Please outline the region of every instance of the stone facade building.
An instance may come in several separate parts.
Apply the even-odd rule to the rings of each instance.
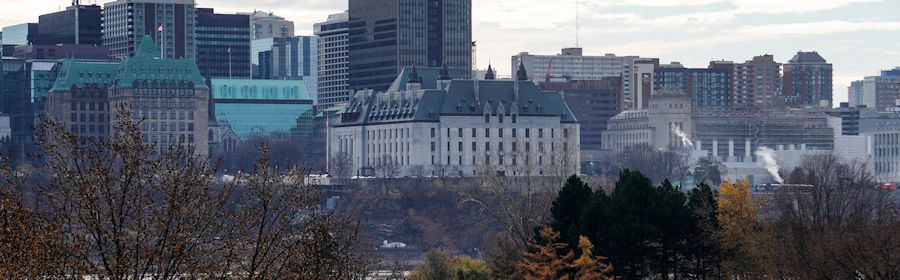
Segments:
[[[49,95],[47,114],[82,136],[97,140],[111,133],[112,124],[116,121],[117,111],[123,108],[131,108],[134,120],[140,122],[144,143],[157,144],[158,149],[163,150],[173,145],[183,144],[192,147],[198,154],[205,155],[209,152],[208,133],[208,111],[209,91],[195,63],[191,60],[161,59],[159,50],[147,35],[142,41],[135,55],[118,64],[75,61],[70,59],[65,62]]]
[[[351,175],[392,177],[399,176],[471,176],[481,171],[514,176],[552,174],[577,174],[579,159],[579,124],[559,93],[541,92],[527,77],[524,68],[520,68],[516,80],[452,80],[446,67],[440,69],[405,68],[386,93],[363,90],[356,92],[347,108],[340,113],[339,121],[332,123],[327,137],[331,171],[335,174],[336,158],[349,158]],[[488,78],[495,76],[489,72]]]

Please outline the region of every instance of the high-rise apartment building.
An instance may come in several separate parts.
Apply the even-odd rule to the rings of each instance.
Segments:
[[[250,19],[248,15],[232,14],[216,14],[213,9],[197,8],[196,35],[197,62],[200,70],[205,76],[210,76],[214,78],[251,78],[250,46],[251,42],[250,25]]]
[[[741,63],[733,64],[733,106],[736,108],[746,109],[753,108],[771,108],[784,103],[781,99],[782,82],[781,69],[781,64],[776,62],[773,55],[766,55],[756,56],[751,60]],[[711,62],[711,68],[717,67],[721,67],[722,63],[718,62]]]
[[[260,39],[273,38],[294,37],[295,32],[294,23],[282,17],[278,16],[271,12],[253,11],[255,12],[247,14],[250,18],[251,38],[254,40]]]
[[[803,107],[808,107],[831,108],[833,95],[833,74],[832,65],[816,52],[798,52],[788,63],[784,65],[783,88],[782,92],[788,105]]]
[[[61,11],[39,16],[39,34],[37,44],[45,45],[72,44],[93,45],[98,46],[102,44],[102,10],[100,6],[96,5],[80,5],[76,4]]]
[[[103,45],[109,48],[111,55],[115,58],[123,59],[134,55],[144,36],[155,38],[156,44],[161,46],[161,53],[165,58],[190,59],[196,58],[196,26],[197,14],[194,0],[116,0],[116,1],[104,4],[103,17]]]
[[[717,68],[685,68],[679,64],[662,67],[655,73],[655,93],[659,94],[676,95],[685,95],[690,96],[692,103],[692,108],[696,110],[711,109],[730,109],[732,105],[732,72],[727,69]]]
[[[315,35],[318,36],[318,46],[317,50],[318,54],[318,97],[317,110],[323,110],[339,104],[348,102],[350,98],[350,94],[348,82],[348,58],[349,54],[348,43],[349,28],[348,17],[348,12],[330,15],[326,21],[314,25]]]
[[[351,89],[373,89],[379,91],[387,90],[403,67],[412,66],[440,67],[445,64],[454,78],[470,79],[473,66],[472,49],[472,0],[349,0],[349,81]]]

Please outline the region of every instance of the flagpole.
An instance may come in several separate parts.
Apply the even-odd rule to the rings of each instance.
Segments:
[[[232,72],[232,49],[229,45],[228,51],[229,63],[229,79],[233,79]]]

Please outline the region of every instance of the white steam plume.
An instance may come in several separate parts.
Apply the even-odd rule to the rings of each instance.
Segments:
[[[683,132],[679,126],[673,126],[672,130],[675,135],[679,137],[681,141],[683,146],[686,147],[692,148],[695,146],[694,145],[688,136]]]
[[[767,171],[774,179],[774,180],[779,183],[783,185],[784,181],[778,173],[779,169],[778,163],[775,159],[774,154],[775,151],[769,148],[759,147],[755,153],[759,162],[763,164]]]

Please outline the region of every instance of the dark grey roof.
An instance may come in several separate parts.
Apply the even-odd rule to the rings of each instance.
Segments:
[[[451,80],[446,90],[436,90],[438,71],[433,71],[435,75],[426,75],[426,68],[420,68],[418,72],[423,78],[423,91],[405,91],[408,73],[401,73],[389,92],[378,93],[362,91],[355,95],[341,117],[341,123],[335,126],[350,126],[383,123],[410,122],[438,122],[440,116],[482,116],[486,110],[493,115],[499,112],[508,115],[559,117],[562,123],[573,123],[578,121],[558,92],[543,92],[530,81],[497,80]],[[516,97],[516,87],[518,87],[518,101]]]
[[[484,80],[492,80],[496,79],[496,77],[495,73],[490,64],[489,65],[484,77]]]
[[[440,68],[436,68],[416,67],[416,72],[418,76],[422,79],[422,88],[436,88],[437,81],[440,74]],[[388,90],[389,92],[394,91],[394,92],[406,89],[406,85],[408,80],[411,69],[412,68],[404,68],[389,88]]]
[[[811,52],[804,52],[800,51],[788,62],[793,63],[827,63],[827,61],[815,51]]]

